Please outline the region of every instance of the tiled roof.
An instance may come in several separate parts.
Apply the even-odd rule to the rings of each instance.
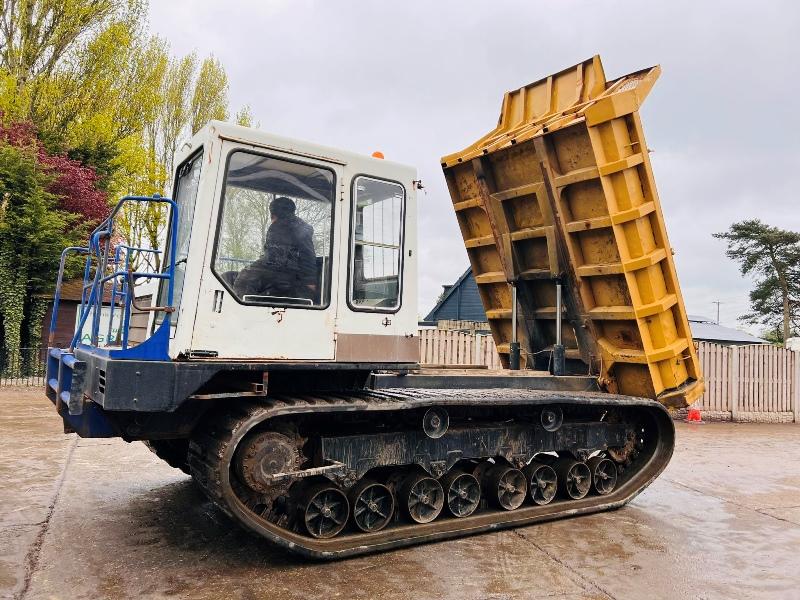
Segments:
[[[61,295],[61,301],[67,301],[80,302],[82,297],[83,279],[74,279],[62,282]],[[110,304],[111,300],[111,285],[105,285],[103,302],[106,304]]]

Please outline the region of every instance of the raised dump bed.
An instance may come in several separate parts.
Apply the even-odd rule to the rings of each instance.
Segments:
[[[599,56],[505,94],[498,127],[464,150],[441,159],[462,234],[489,323],[504,365],[508,365],[512,328],[512,283],[516,284],[518,296],[518,333],[524,367],[547,368],[556,339],[556,282],[562,283],[562,342],[566,347],[568,372],[594,374],[606,391],[657,399],[669,406],[685,406],[702,395],[703,385],[652,172],[638,110],[659,75],[660,67],[645,69],[607,82]]]

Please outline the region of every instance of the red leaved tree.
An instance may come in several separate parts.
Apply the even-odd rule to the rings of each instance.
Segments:
[[[95,224],[107,216],[109,211],[107,194],[98,188],[99,177],[94,169],[62,155],[49,154],[36,136],[36,130],[30,122],[15,122],[2,124],[2,114],[0,114],[0,140],[16,148],[27,148],[36,153],[38,163],[53,179],[46,190],[57,197],[60,209],[78,216],[81,222],[87,224]]]
[[[48,187],[48,191],[59,198],[60,208],[68,212],[83,216],[87,222],[96,222],[102,220],[109,214],[109,209],[107,195],[97,187],[99,178],[93,168],[84,166],[78,162],[63,156],[51,156],[40,147],[39,152],[39,162],[55,177],[53,181]]]

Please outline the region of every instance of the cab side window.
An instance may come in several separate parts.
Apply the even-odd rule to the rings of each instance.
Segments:
[[[394,312],[400,307],[401,279],[401,263],[405,191],[399,183],[360,176],[354,180],[353,189],[351,234],[349,304],[355,310]]]
[[[329,305],[330,290],[334,181],[334,173],[327,169],[243,151],[235,151],[229,157],[214,260],[214,272],[242,304],[320,308]]]

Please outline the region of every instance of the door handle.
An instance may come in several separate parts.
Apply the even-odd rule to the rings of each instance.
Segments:
[[[212,312],[221,313],[223,300],[224,296],[224,292],[221,290],[215,290],[214,293],[212,308]]]

